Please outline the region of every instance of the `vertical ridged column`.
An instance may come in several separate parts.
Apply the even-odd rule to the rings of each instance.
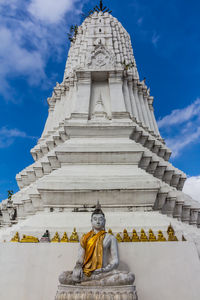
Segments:
[[[152,121],[155,135],[159,136],[160,138],[160,135],[157,124],[154,113],[153,103],[153,99],[154,99],[151,95],[148,99],[150,111],[151,113]]]
[[[142,109],[142,113],[145,127],[148,128],[149,126],[148,122],[148,118],[145,105],[144,103],[143,90],[143,84],[139,83],[141,84],[138,84],[138,88],[139,98],[141,105]]]
[[[133,115],[132,108],[132,107],[130,99],[129,91],[127,83],[127,79],[124,79],[123,86],[123,90],[125,105],[127,112],[129,112],[132,118]]]
[[[133,118],[134,116],[139,123],[139,119],[138,110],[136,104],[136,102],[133,92],[132,78],[130,76],[128,79],[128,87],[130,99],[132,108]]]
[[[53,128],[52,123],[53,125],[53,117],[56,101],[54,97],[50,97],[52,98],[48,98],[47,103],[48,101],[49,108],[48,112],[49,112],[47,121],[46,122],[45,127],[42,134],[42,137],[44,137],[48,136],[48,132],[52,130]]]
[[[78,114],[84,115],[88,117],[89,112],[89,108],[91,89],[91,72],[82,72],[80,71],[76,73],[78,82],[77,83],[78,88],[77,90],[77,94],[75,107],[73,113]]]
[[[144,104],[145,104],[148,121],[148,124],[150,132],[153,132],[154,130],[152,123],[151,117],[151,113],[149,108],[148,101],[147,91],[146,88],[143,88]]]
[[[144,125],[144,122],[142,114],[141,107],[138,95],[137,80],[134,79],[133,84],[133,90],[134,96],[136,103],[138,113],[139,121],[140,123]]]
[[[124,98],[122,90],[122,83],[123,85],[122,78],[122,72],[120,71],[116,72],[112,71],[114,72],[109,72],[109,85],[110,91],[111,105],[111,109],[112,113],[119,112],[126,112],[126,106],[125,108]],[[117,98],[117,102],[116,100]]]

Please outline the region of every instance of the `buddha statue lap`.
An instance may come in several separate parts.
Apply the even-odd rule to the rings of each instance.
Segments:
[[[133,285],[135,278],[134,274],[126,271],[121,271],[117,269],[119,264],[118,245],[117,239],[114,235],[110,234],[105,231],[105,217],[100,205],[98,203],[97,206],[91,217],[92,230],[86,234],[81,239],[78,254],[78,259],[73,271],[67,271],[62,273],[59,277],[60,287],[66,286],[69,288],[73,286],[85,286],[93,288],[100,286],[103,288],[112,288],[118,286],[124,286],[130,289],[134,297],[130,299],[137,299],[135,288]]]

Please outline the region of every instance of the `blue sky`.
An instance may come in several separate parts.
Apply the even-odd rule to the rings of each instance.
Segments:
[[[98,1],[60,0],[0,0],[0,140],[0,200],[6,198],[8,189],[18,190],[14,175],[33,162],[29,151],[36,143],[42,132],[47,117],[48,109],[46,100],[51,94],[56,82],[61,82],[63,75],[69,44],[67,37],[70,25],[82,22],[80,15],[82,10],[86,12],[96,5]],[[122,24],[130,34],[141,80],[147,78],[147,84],[151,89],[151,93],[155,98],[154,106],[161,133],[173,151],[172,163],[190,176],[184,190],[200,200],[200,161],[199,157],[200,149],[200,22],[199,14],[200,6],[199,0],[193,0],[192,3],[186,0],[128,0],[124,1],[116,0],[105,0],[104,3],[112,9],[112,13]]]

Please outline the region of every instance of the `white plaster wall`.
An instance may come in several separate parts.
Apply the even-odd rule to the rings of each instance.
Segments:
[[[195,246],[191,243],[185,242],[157,243],[127,243],[119,244],[120,252],[121,265],[124,269],[129,268],[136,276],[136,283],[139,299],[140,300],[199,300],[200,290],[200,264]],[[7,243],[1,243],[0,248],[0,264],[1,268],[0,287],[0,300],[53,300],[55,296],[58,283],[58,276],[62,271],[72,269],[75,263],[78,244],[29,244]]]

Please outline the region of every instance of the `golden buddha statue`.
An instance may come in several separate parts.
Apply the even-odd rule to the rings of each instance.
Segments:
[[[173,234],[175,233],[170,232],[168,236],[168,241],[178,241],[177,237]]]
[[[64,243],[69,242],[68,237],[66,232],[64,232],[63,236],[60,241],[62,243]]]
[[[57,231],[51,241],[52,243],[56,243],[60,242],[60,238],[58,233]]]
[[[19,242],[20,238],[19,240],[19,233],[17,231],[15,235],[11,240],[11,242]]]
[[[20,242],[23,243],[38,243],[39,242],[38,238],[31,236],[23,235],[23,237]]]
[[[166,239],[163,234],[161,230],[159,230],[158,233],[158,237],[157,241],[160,242],[165,242],[166,240]]]
[[[117,233],[116,238],[118,242],[123,242],[123,240],[120,234],[121,233]]]
[[[133,229],[132,234],[132,242],[140,242],[140,239],[135,229]]]
[[[79,242],[79,238],[75,227],[74,230],[71,235],[70,238],[70,242]]]
[[[178,241],[177,237],[175,236],[175,232],[171,224],[170,224],[167,230],[168,236],[168,241]]]
[[[124,229],[123,234],[123,242],[131,242],[130,236],[128,234],[127,229]]]
[[[108,232],[109,234],[113,235],[113,233],[111,229],[109,229]]]
[[[156,242],[157,238],[156,240],[156,237],[153,232],[151,228],[149,231],[149,242]]]
[[[145,229],[141,229],[141,231],[140,238],[141,242],[148,242],[148,238],[144,230]]]

